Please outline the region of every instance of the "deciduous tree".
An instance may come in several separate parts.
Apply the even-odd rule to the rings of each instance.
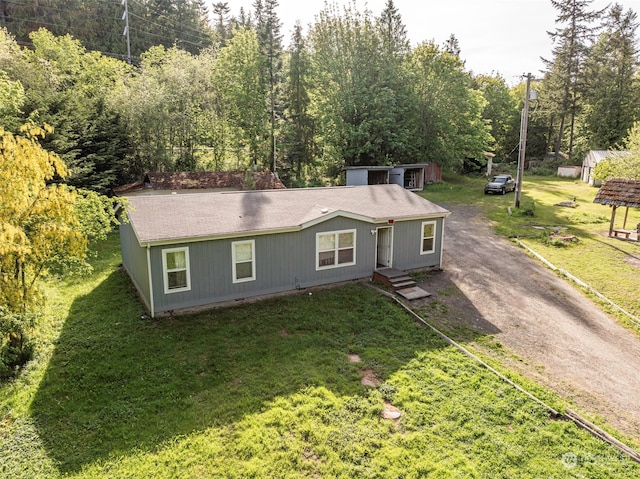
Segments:
[[[475,87],[482,93],[486,103],[481,116],[489,122],[494,142],[491,149],[496,155],[496,161],[503,161],[513,149],[518,139],[518,131],[514,132],[514,125],[518,125],[520,116],[516,101],[512,95],[503,77],[499,76],[478,75],[473,80]]]
[[[265,108],[265,99],[261,74],[263,65],[258,41],[255,30],[244,28],[237,28],[227,46],[221,50],[217,65],[216,80],[221,90],[222,98],[227,105],[236,160],[236,167],[242,169],[250,168],[254,165],[269,166],[264,164],[264,159],[269,158],[268,141],[270,128],[269,117]]]
[[[611,178],[623,178],[640,180],[640,122],[636,122],[630,130],[628,135],[623,145],[629,153],[620,153],[614,154],[597,165],[594,171],[594,178],[604,180]]]
[[[46,131],[29,123],[23,127],[21,135],[15,135],[0,128],[0,376],[6,375],[16,363],[28,359],[30,316],[36,311],[40,296],[38,286],[40,278],[51,273],[61,274],[85,266],[89,236],[96,235],[102,236],[112,228],[114,218],[107,208],[97,212],[94,208],[86,208],[81,220],[78,213],[83,201],[105,205],[98,195],[92,192],[83,195],[80,201],[78,193],[67,185],[53,182],[64,178],[68,170],[59,156],[43,149],[38,142]]]
[[[309,35],[312,65],[311,109],[317,121],[317,141],[319,155],[325,163],[330,176],[335,176],[343,166],[364,165],[381,165],[414,159],[413,150],[413,137],[407,127],[411,102],[407,100],[408,89],[406,71],[401,65],[403,37],[393,37],[403,30],[401,23],[392,10],[379,19],[374,19],[370,11],[358,12],[348,5],[340,15],[335,8],[327,7],[320,14]]]
[[[480,92],[472,88],[470,75],[464,70],[462,62],[457,56],[441,51],[439,47],[432,43],[423,43],[414,49],[411,55],[411,69],[415,79],[414,88],[419,101],[421,133],[419,138],[420,156],[427,161],[432,161],[451,169],[460,168],[466,158],[483,160],[493,141],[489,131],[489,125],[482,119],[482,112],[486,102]]]

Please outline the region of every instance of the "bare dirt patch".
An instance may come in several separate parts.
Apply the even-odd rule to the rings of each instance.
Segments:
[[[634,256],[627,256],[625,259],[626,262],[632,266],[640,269],[640,258],[638,258]]]
[[[348,355],[348,361],[351,363],[358,363],[362,361],[362,360],[359,355],[351,353],[351,354]]]
[[[400,409],[385,401],[385,404],[381,413],[381,417],[385,419],[393,420],[397,420],[401,417],[402,413]]]
[[[381,380],[377,377],[374,371],[370,369],[365,369],[361,371],[363,376],[361,380],[361,384],[365,386],[376,388],[381,384]]]

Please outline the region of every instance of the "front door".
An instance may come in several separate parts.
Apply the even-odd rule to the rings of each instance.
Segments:
[[[376,268],[391,267],[392,265],[392,253],[393,231],[393,227],[379,227],[377,230],[376,263]]]

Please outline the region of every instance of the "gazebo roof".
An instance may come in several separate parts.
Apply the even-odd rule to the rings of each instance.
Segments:
[[[640,180],[628,179],[621,179],[610,179],[605,182],[597,193],[593,203],[596,203],[613,206],[623,206],[640,208]]]

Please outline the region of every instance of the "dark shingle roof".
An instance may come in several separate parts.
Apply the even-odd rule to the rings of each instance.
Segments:
[[[116,194],[123,195],[149,190],[157,190],[172,191],[203,189],[220,189],[243,190],[256,189],[260,190],[285,188],[281,181],[270,171],[251,172],[249,177],[245,171],[215,172],[150,172],[146,174],[144,180],[129,185],[125,185],[114,190]]]
[[[640,180],[626,179],[608,179],[601,187],[596,195],[594,202],[599,204],[620,206],[624,206],[640,208]]]
[[[390,219],[398,220],[418,218],[433,218],[447,216],[448,211],[397,185],[376,185],[368,186],[270,190],[258,191],[197,193],[185,195],[150,195],[129,197],[129,219],[138,239],[141,244],[178,242],[209,238],[238,236],[301,229],[337,216],[345,216],[371,222],[386,222]]]

